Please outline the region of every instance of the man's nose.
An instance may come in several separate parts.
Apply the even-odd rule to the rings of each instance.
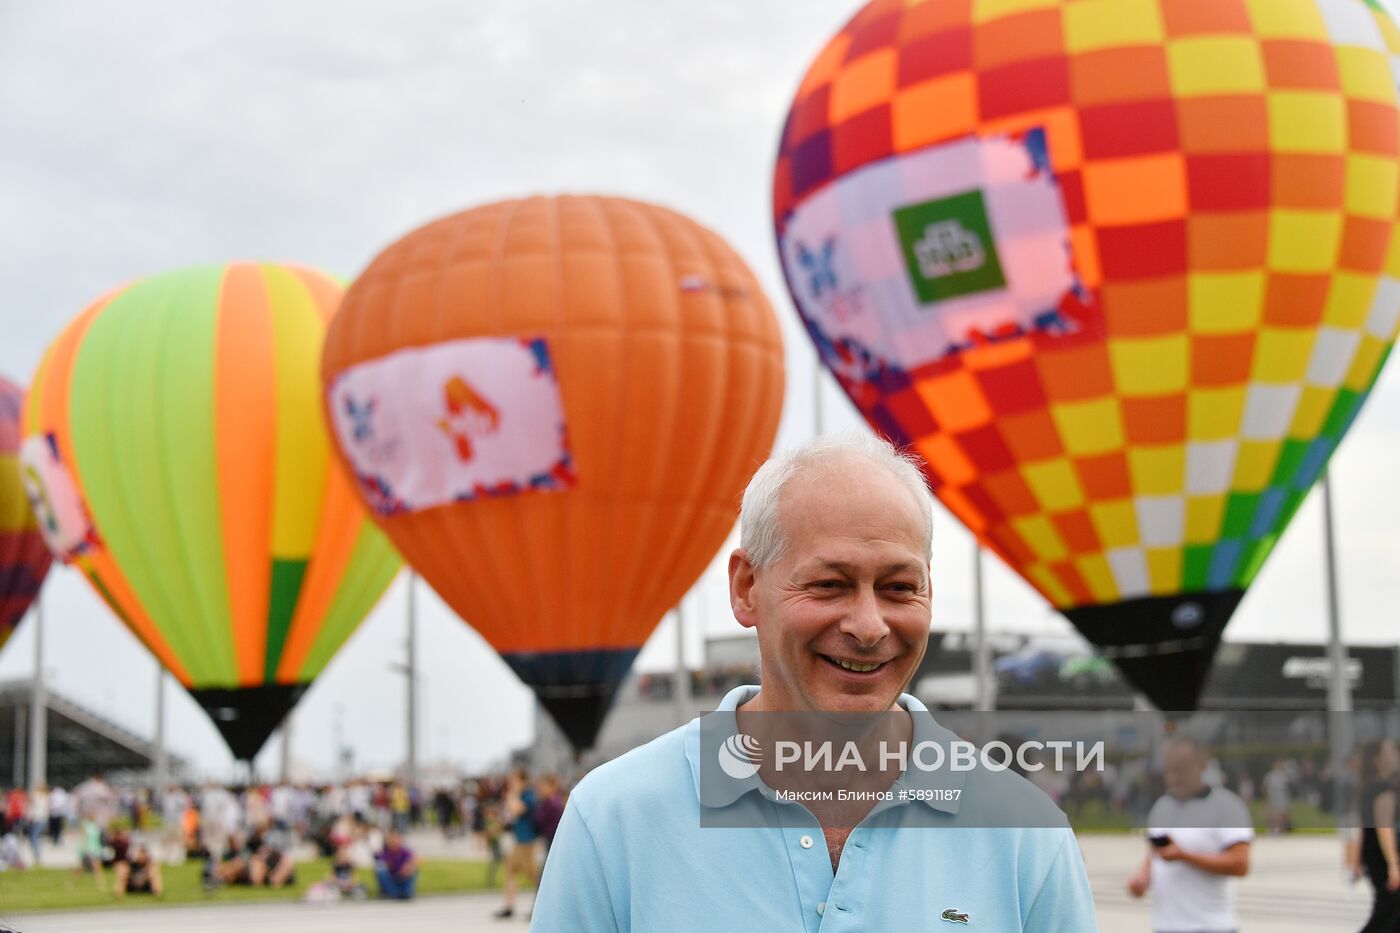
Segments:
[[[855,603],[840,625],[840,630],[855,639],[859,647],[867,649],[876,647],[889,632],[889,627],[884,620],[873,588],[858,587]]]

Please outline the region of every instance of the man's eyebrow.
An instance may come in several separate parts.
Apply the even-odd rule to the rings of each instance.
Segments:
[[[830,570],[848,575],[852,575],[855,569],[854,565],[844,562],[825,559],[816,559],[812,563],[802,565],[802,570]],[[901,561],[879,567],[877,576],[886,576],[890,574],[913,570],[916,571],[923,570],[923,566],[919,562]]]

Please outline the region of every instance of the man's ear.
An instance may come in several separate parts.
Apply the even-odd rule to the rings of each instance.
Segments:
[[[744,550],[740,548],[733,551],[730,556],[728,565],[729,591],[732,611],[737,621],[744,627],[754,627],[756,623],[756,615],[754,602],[755,576],[755,569]]]

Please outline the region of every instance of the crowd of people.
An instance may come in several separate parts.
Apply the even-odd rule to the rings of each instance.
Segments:
[[[282,888],[298,885],[298,854],[330,859],[329,873],[307,886],[307,899],[414,898],[423,860],[407,843],[413,830],[434,830],[450,841],[472,836],[487,856],[486,885],[505,890],[500,917],[514,916],[520,889],[536,884],[564,807],[566,787],[551,774],[532,779],[522,767],[509,773],[427,788],[393,780],[356,779],[341,783],[228,786],[211,781],[197,786],[171,785],[158,795],[141,785],[115,787],[98,774],[71,789],[40,787],[31,792],[16,788],[0,796],[0,869],[22,869],[40,863],[45,847],[76,846],[76,870],[92,875],[97,886],[116,895],[164,893],[162,866],[200,859],[204,887],[211,892],[230,886]]]

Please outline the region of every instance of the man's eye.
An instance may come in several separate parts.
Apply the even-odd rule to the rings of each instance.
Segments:
[[[839,589],[842,585],[841,581],[835,580],[822,580],[814,582],[813,586],[818,589],[829,590]]]

